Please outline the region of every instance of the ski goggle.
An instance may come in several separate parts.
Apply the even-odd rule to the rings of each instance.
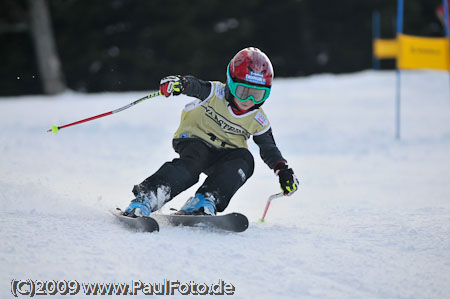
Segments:
[[[250,99],[256,104],[260,104],[264,102],[268,98],[270,94],[270,87],[260,86],[251,85],[243,83],[233,81],[229,72],[229,66],[227,69],[227,79],[229,88],[232,95],[240,101],[245,102]]]

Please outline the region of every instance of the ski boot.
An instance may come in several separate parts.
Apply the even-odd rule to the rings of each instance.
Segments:
[[[152,211],[152,205],[150,201],[147,196],[145,196],[137,195],[135,199],[134,198],[124,212],[123,215],[131,217],[149,216]]]
[[[206,197],[202,193],[197,193],[194,197],[190,197],[180,210],[174,214],[181,215],[216,215],[216,204],[214,199],[210,197]]]

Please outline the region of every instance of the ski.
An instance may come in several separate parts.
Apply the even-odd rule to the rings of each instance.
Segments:
[[[215,216],[203,215],[178,215],[156,214],[152,214],[153,219],[154,218],[161,224],[176,226],[201,227],[212,228],[228,231],[235,232],[242,232],[246,230],[249,226],[249,222],[246,216],[242,214],[238,213],[229,213],[231,214],[219,215]]]
[[[123,215],[123,211],[121,209],[117,208],[115,209],[117,210],[111,210],[110,212],[119,219],[119,221],[125,224],[129,227],[142,232],[150,232],[159,231],[159,226],[157,221],[151,217],[141,216],[143,217],[132,217]]]

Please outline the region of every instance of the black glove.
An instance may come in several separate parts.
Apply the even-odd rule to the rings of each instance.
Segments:
[[[296,192],[298,188],[299,182],[294,173],[292,169],[288,167],[288,166],[284,161],[277,163],[274,170],[276,175],[278,175],[281,188],[284,193],[284,195],[288,195],[289,196]]]
[[[187,79],[178,75],[176,76],[168,76],[161,79],[160,84],[160,91],[163,96],[168,97],[171,95],[178,95],[182,93],[186,88],[188,83]]]

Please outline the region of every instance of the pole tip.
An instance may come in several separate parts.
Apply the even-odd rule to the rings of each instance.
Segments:
[[[260,218],[257,220],[261,223],[264,223],[266,221],[264,220],[261,218]]]

